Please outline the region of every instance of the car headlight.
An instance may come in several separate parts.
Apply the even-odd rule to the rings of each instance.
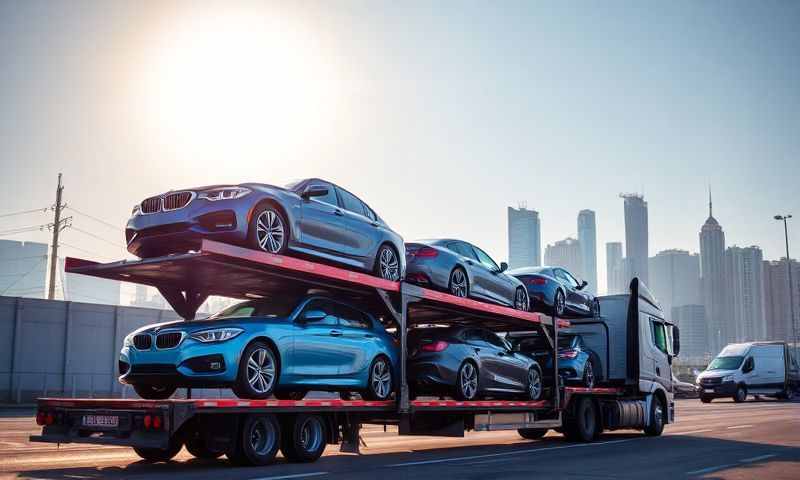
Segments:
[[[724,377],[723,376],[722,381],[723,383],[728,382],[732,382],[734,381],[734,377],[733,375],[729,375]]]
[[[203,343],[220,342],[226,341],[235,337],[242,333],[244,330],[240,328],[219,328],[217,329],[212,329],[196,332],[191,334],[191,338],[192,338]]]
[[[252,192],[251,190],[243,187],[224,187],[226,188],[221,188],[204,191],[198,193],[198,198],[212,201],[236,199],[243,197]]]
[[[133,216],[137,216],[141,214],[141,208],[140,204],[136,204],[132,209],[132,213],[130,214]]]

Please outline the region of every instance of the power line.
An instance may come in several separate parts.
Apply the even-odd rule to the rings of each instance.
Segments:
[[[43,230],[49,226],[48,224],[42,224],[40,225],[34,225],[22,227],[18,227],[0,231],[0,235],[7,235],[18,233],[23,233],[27,231]]]
[[[74,226],[70,226],[71,229],[79,232],[94,238],[115,246],[122,249],[127,249],[123,244],[101,237],[90,232],[86,231]]]
[[[69,209],[80,215],[88,218],[117,231],[124,232],[124,229],[120,228],[119,226],[93,216],[89,214],[83,212],[70,205],[69,205],[64,208]]]
[[[48,210],[48,207],[41,208],[21,211],[20,211],[3,214],[0,214],[0,218],[4,218],[14,216],[32,213],[39,212],[45,212]]]

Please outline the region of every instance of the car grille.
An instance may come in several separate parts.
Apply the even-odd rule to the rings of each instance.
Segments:
[[[162,349],[167,349],[176,347],[182,339],[183,335],[181,332],[171,332],[167,333],[163,333],[159,334],[156,338],[156,344],[157,348]]]
[[[133,337],[133,341],[134,345],[137,350],[150,350],[152,343],[152,337],[148,334],[139,334]]]
[[[141,206],[141,212],[147,214],[159,212],[161,209],[161,197],[152,197],[142,201]]]
[[[720,377],[711,377],[707,378],[703,378],[701,382],[702,385],[717,385],[721,384],[722,378]]]
[[[192,192],[185,191],[183,192],[177,192],[168,194],[163,197],[163,207],[164,211],[168,211],[175,210],[185,207],[192,200],[193,194]]]

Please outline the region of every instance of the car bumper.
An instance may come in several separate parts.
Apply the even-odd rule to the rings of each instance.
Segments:
[[[413,385],[418,392],[438,392],[447,389],[452,388],[456,383],[457,372],[436,361],[410,361],[408,368],[408,382]]]
[[[699,394],[705,397],[725,397],[732,396],[736,391],[737,385],[734,381],[711,385],[705,385],[701,384],[698,390]]]
[[[412,259],[406,264],[405,275],[405,280],[423,287],[432,287],[438,289],[449,289],[449,278],[450,272],[438,267],[433,263],[417,259]]]
[[[129,219],[126,228],[126,239],[128,251],[137,256],[144,258],[199,249],[202,239],[206,238],[233,243],[242,244],[246,242],[249,223],[249,203],[245,203],[240,200],[224,200],[213,202],[201,199],[195,199],[184,208],[172,211],[137,215]]]

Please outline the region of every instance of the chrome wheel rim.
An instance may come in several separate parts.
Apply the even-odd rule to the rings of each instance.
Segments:
[[[519,310],[527,310],[527,303],[528,305],[527,299],[525,293],[523,289],[520,288],[516,290],[515,297],[515,308]]]
[[[275,211],[269,209],[262,212],[257,219],[257,224],[256,229],[258,242],[261,249],[270,253],[278,253],[283,246],[285,237],[283,222],[281,218]]]
[[[268,425],[266,420],[260,419],[253,425],[250,436],[250,444],[253,451],[257,454],[262,456],[268,454],[275,444],[276,440],[275,430],[269,425]]]
[[[460,268],[453,271],[451,275],[450,286],[450,290],[453,295],[460,297],[466,297],[468,288],[466,274]]]
[[[564,313],[565,305],[565,299],[563,294],[559,290],[556,295],[556,311],[557,315],[561,315]]]
[[[275,380],[275,363],[272,352],[268,348],[260,347],[254,350],[250,355],[247,362],[247,375],[248,383],[255,392],[262,394],[269,392],[271,390]]]
[[[660,402],[658,402],[654,409],[654,425],[656,429],[660,429],[660,427],[663,421],[663,410],[661,406]]]
[[[585,367],[584,375],[585,381],[585,386],[589,388],[593,388],[594,384],[594,377],[593,368],[591,363],[587,363]]]
[[[391,373],[388,364],[383,360],[377,360],[373,366],[371,376],[371,388],[377,398],[384,399],[389,396],[391,389]]]
[[[379,257],[379,264],[380,274],[382,278],[393,281],[399,280],[399,263],[397,257],[392,249],[388,247],[382,247]]]
[[[471,363],[465,363],[461,371],[460,380],[461,389],[463,397],[468,400],[474,398],[477,392],[477,371]]]
[[[538,371],[534,368],[529,371],[529,396],[531,400],[538,400],[541,394],[541,377]]]
[[[301,428],[300,443],[302,449],[307,452],[314,452],[319,448],[322,441],[322,429],[319,420],[315,418],[307,418],[304,422]]]

